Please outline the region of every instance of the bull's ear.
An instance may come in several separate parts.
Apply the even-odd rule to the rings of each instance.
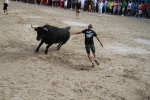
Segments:
[[[48,31],[48,29],[46,28],[43,29],[46,31]]]

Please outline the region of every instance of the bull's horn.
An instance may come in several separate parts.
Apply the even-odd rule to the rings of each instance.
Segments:
[[[37,28],[35,27],[34,27],[31,25],[32,28]]]
[[[68,30],[70,30],[71,27],[69,26],[65,28]]]
[[[44,30],[48,31],[47,27],[46,29],[45,27]]]

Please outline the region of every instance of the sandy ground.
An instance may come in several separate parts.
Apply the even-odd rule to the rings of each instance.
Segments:
[[[42,6],[11,1],[9,7],[9,14],[5,15],[2,9],[3,5],[1,0],[0,3],[0,76],[0,100],[150,100],[150,20],[148,19],[125,17],[110,15],[103,15],[99,18],[97,13],[93,13],[81,12],[80,20],[75,18],[75,12],[71,10],[64,10],[64,9]],[[104,48],[102,48],[96,38],[94,39],[96,48],[97,57],[100,62],[100,65],[93,68],[87,57],[84,46],[84,34],[76,35],[72,35],[67,43],[58,51],[56,49],[56,44],[50,47],[47,55],[44,54],[46,45],[44,44],[40,49],[39,53],[34,53],[34,52],[40,41],[36,41],[36,32],[31,28],[31,24],[34,26],[41,26],[47,24],[45,23],[62,28],[67,26],[71,26],[70,33],[81,31],[86,28],[89,23],[93,24],[93,30],[95,30],[103,43]]]

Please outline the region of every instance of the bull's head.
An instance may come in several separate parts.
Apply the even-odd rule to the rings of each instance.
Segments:
[[[48,29],[43,27],[36,27],[32,27],[32,24],[31,26],[33,29],[34,28],[35,31],[37,31],[37,38],[35,38],[39,41],[43,38],[45,37],[46,32],[48,32]]]

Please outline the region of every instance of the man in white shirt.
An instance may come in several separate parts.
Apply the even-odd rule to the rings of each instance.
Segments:
[[[101,17],[102,12],[103,4],[102,0],[100,0],[99,5],[98,3],[99,9],[99,16]]]
[[[4,5],[3,9],[5,14],[5,11],[7,15],[8,13],[8,8],[9,0],[2,0],[4,4]]]

